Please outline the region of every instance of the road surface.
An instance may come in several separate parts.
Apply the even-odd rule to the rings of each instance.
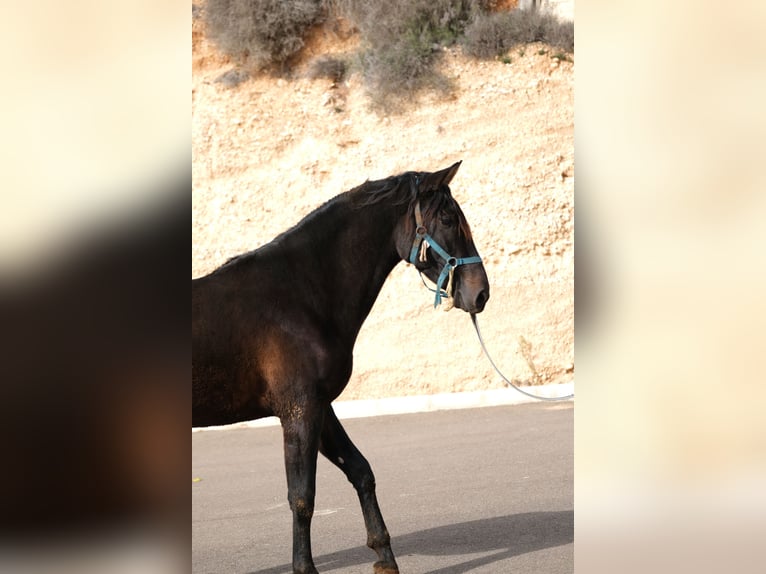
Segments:
[[[402,574],[572,573],[573,567],[573,403],[541,403],[342,420],[349,435],[370,462],[376,475],[378,497]],[[287,502],[280,426],[193,433],[192,496],[193,573],[291,574],[291,515]],[[365,546],[366,535],[356,493],[340,471],[319,455],[316,504],[312,530],[313,555],[319,571],[340,574],[371,574],[376,554]]]

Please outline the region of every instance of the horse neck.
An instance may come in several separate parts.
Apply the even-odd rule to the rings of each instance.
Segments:
[[[303,246],[303,254],[312,260],[315,279],[313,283],[314,295],[319,304],[319,313],[335,324],[339,333],[353,342],[372,307],[387,277],[393,268],[400,260],[394,241],[394,229],[397,222],[396,208],[382,204],[352,207],[348,198],[343,198],[328,209],[325,217],[318,217],[307,225],[307,236],[311,240]]]

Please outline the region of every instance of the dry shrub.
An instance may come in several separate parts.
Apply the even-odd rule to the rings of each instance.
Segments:
[[[324,14],[323,0],[208,0],[204,13],[208,36],[224,51],[250,67],[260,69],[277,65],[284,69],[290,58],[297,54],[304,45],[304,39],[310,27],[319,22]]]
[[[464,53],[479,58],[492,58],[503,54],[516,45],[537,42],[542,42],[569,53],[574,53],[574,26],[572,22],[562,21],[552,14],[539,11],[517,9],[507,12],[480,15],[466,28],[463,40]]]
[[[320,78],[326,78],[336,82],[342,81],[346,75],[348,68],[348,64],[344,59],[337,56],[327,55],[322,55],[315,59],[309,64],[308,77],[313,79]]]
[[[517,44],[541,41],[563,51],[574,52],[574,28],[572,23],[560,21],[550,14],[523,10],[493,12],[501,4],[496,0],[380,0],[373,2],[362,0],[207,0],[204,16],[209,36],[221,49],[252,69],[266,68],[288,70],[302,47],[307,33],[311,27],[329,17],[343,18],[353,23],[360,35],[362,47],[356,61],[361,70],[373,104],[390,111],[412,101],[424,90],[437,90],[448,94],[453,88],[453,82],[439,72],[435,65],[443,46],[462,41],[466,53],[479,58],[496,57]],[[309,74],[314,77],[344,78],[349,64],[328,56],[313,62]]]
[[[354,22],[360,31],[363,49],[360,59],[365,81],[374,103],[386,108],[391,108],[408,101],[418,92],[424,89],[435,89],[446,92],[452,88],[451,81],[436,70],[434,64],[442,46],[456,42],[475,15],[485,9],[486,1],[472,0],[380,0],[374,3],[361,0],[336,0],[336,6]]]

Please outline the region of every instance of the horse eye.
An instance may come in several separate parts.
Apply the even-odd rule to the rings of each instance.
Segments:
[[[451,227],[455,224],[455,218],[453,215],[449,214],[441,214],[440,219],[441,223],[446,226]]]

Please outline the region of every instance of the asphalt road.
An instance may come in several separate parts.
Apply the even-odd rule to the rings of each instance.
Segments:
[[[376,475],[378,497],[402,574],[529,573],[559,574],[573,572],[573,403],[543,403],[342,420],[349,435],[371,464]],[[192,473],[201,480],[192,484],[193,573],[291,574],[291,515],[287,503],[280,426],[194,433]],[[339,574],[371,573],[376,554],[365,546],[366,535],[356,493],[340,471],[320,455],[312,544],[318,571]]]

